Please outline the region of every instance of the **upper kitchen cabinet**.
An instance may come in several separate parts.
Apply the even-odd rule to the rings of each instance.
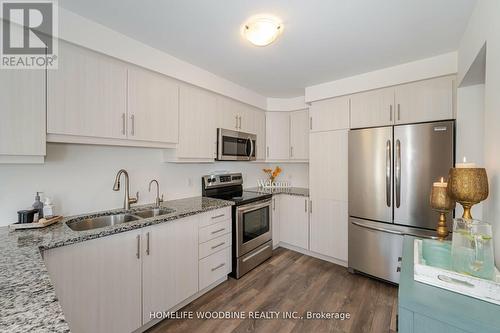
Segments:
[[[290,147],[290,114],[287,112],[266,112],[266,159],[271,161],[278,160],[288,160],[290,155],[289,153]]]
[[[2,70],[0,77],[0,110],[1,115],[0,130],[0,163],[43,163],[46,152],[45,138],[46,134],[46,108],[45,85],[46,71],[42,70],[19,70]]]
[[[75,45],[60,41],[59,46],[59,59],[58,70],[48,70],[47,91],[48,95],[47,124],[48,141],[87,143],[80,137],[114,139],[127,139],[127,68],[125,64],[114,59]]]
[[[179,88],[177,83],[160,74],[137,67],[131,67],[128,71],[128,135],[129,139],[147,141],[170,143],[178,143],[179,98]]]
[[[349,96],[345,96],[341,97],[335,98],[316,102],[313,102],[310,109],[310,131],[313,132],[327,131],[332,130],[345,129],[349,128],[349,106],[350,100]]]
[[[355,128],[374,127],[392,125],[394,122],[394,88],[390,87],[356,94],[350,96],[350,122],[351,128]]]
[[[185,85],[180,86],[179,115],[179,142],[175,154],[175,158],[167,157],[168,161],[189,162],[213,162],[216,156],[216,120],[217,100],[216,95],[201,89]]]
[[[256,154],[256,161],[262,161],[266,159],[266,113],[259,110],[255,110],[253,116],[254,120],[254,124],[255,134],[257,135]]]
[[[217,96],[217,116],[218,122],[217,126],[226,129],[250,133],[255,134],[255,123],[254,119],[256,111],[252,107],[245,104],[229,98],[221,96]]]
[[[455,80],[455,76],[448,76],[434,79],[421,81],[402,85],[395,87],[395,124],[403,124],[432,121],[454,119],[454,102]]]
[[[290,160],[308,160],[309,156],[309,112],[306,108],[306,110],[302,110],[296,111],[290,113]]]

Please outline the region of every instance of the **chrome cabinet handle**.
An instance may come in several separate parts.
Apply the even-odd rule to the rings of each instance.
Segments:
[[[147,232],[146,235],[146,254],[149,255],[150,255],[150,232]]]
[[[137,241],[137,245],[136,256],[137,259],[140,259],[140,240],[141,236],[139,235],[136,236]]]
[[[397,119],[399,122],[400,118],[400,104],[398,104],[397,107]]]
[[[391,152],[391,141],[387,139],[386,146],[386,205],[391,208],[391,157],[392,153]]]
[[[307,201],[309,200],[305,199],[305,212],[307,212]]]
[[[226,214],[219,214],[221,215],[217,215],[210,218],[212,219],[216,219],[222,217],[226,216],[224,215]]]
[[[394,121],[393,120],[393,107],[391,103],[390,108],[390,122]]]
[[[212,231],[211,234],[215,234],[221,232],[225,230],[225,228],[222,228],[215,231]]]
[[[311,207],[313,207],[313,203],[311,199],[310,202],[310,214],[314,213],[313,212],[313,208]]]
[[[239,116],[239,129],[243,128],[241,127],[242,125],[241,126],[242,122],[242,118],[243,117]]]
[[[131,135],[134,136],[135,134],[135,115],[131,115]]]
[[[396,180],[395,178],[396,186],[396,207],[398,208],[400,207],[401,195],[401,143],[399,139],[396,142],[396,167],[395,165],[396,171]]]
[[[238,117],[239,116],[235,115],[235,128],[238,129]]]
[[[223,263],[211,269],[212,272],[225,266],[225,263]]]
[[[312,130],[312,115],[310,118],[310,130]]]
[[[225,244],[225,242],[222,242],[222,243],[215,245],[211,247],[212,250],[221,246]]]
[[[122,135],[125,135],[126,133],[126,117],[125,113],[122,113]]]
[[[275,210],[275,198],[273,198],[273,207],[272,208],[274,212]]]

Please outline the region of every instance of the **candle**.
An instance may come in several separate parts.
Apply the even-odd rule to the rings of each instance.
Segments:
[[[456,168],[476,168],[476,164],[474,163],[467,163],[467,160],[465,156],[463,158],[463,163],[458,163],[456,164]]]
[[[444,182],[444,177],[441,177],[440,182],[434,182],[433,185],[435,187],[442,187],[446,188],[447,186],[447,182]]]

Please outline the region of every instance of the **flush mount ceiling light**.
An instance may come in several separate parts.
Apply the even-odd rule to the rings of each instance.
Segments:
[[[276,40],[276,39],[283,30],[283,26],[279,19],[269,15],[261,15],[250,18],[242,27],[242,35],[249,41],[253,44],[257,46],[265,46],[270,44]]]

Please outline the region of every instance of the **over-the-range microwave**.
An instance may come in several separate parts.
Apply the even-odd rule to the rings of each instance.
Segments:
[[[257,136],[253,134],[219,128],[217,130],[217,160],[224,161],[249,161],[256,159],[256,144]]]

